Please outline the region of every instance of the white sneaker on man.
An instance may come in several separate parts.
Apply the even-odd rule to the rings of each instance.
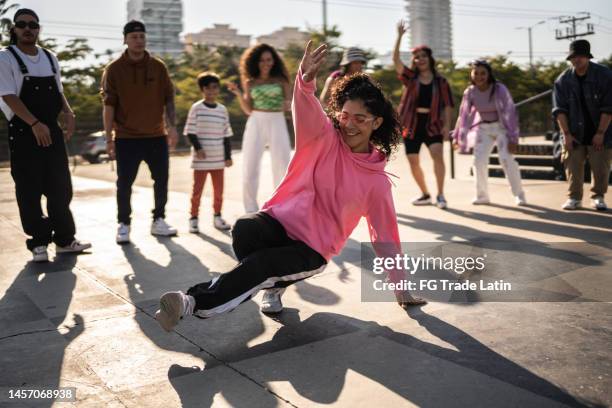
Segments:
[[[47,246],[38,246],[32,249],[33,258],[33,262],[48,262],[48,259]]]
[[[575,210],[581,207],[581,200],[573,199],[574,198],[570,198],[563,204],[562,209],[567,210]]]
[[[523,206],[527,205],[527,202],[524,194],[519,194],[519,195],[515,197],[515,202],[517,206]]]
[[[199,233],[198,217],[191,217],[189,220],[189,232],[192,233]]]
[[[282,311],[283,307],[281,297],[284,292],[286,288],[273,288],[271,289],[266,289],[263,296],[262,301],[260,308],[261,312],[266,313],[278,313]]]
[[[130,225],[124,224],[125,223],[120,223],[118,227],[116,238],[116,242],[119,244],[129,243],[130,241],[130,236],[129,238],[130,230]]]
[[[213,223],[215,228],[222,231],[226,231],[231,229],[231,226],[219,215],[215,215],[214,218]]]
[[[66,246],[57,246],[56,244],[56,253],[76,253],[81,252],[92,247],[92,244],[87,242],[82,242],[78,240],[74,239],[72,243]]]
[[[190,308],[190,301],[187,295],[180,291],[174,292],[167,292],[162,295],[160,299],[160,309],[155,314],[155,318],[165,331],[169,332],[172,331],[179,321],[186,313]]]
[[[603,198],[604,197],[596,197],[592,199],[592,207],[599,211],[605,211],[607,210],[607,206]]]
[[[177,230],[173,227],[168,224],[163,218],[158,218],[153,221],[151,228],[151,234],[158,236],[173,236],[177,234]]]
[[[472,204],[475,205],[485,205],[490,204],[490,200],[487,198],[476,198],[472,200]]]

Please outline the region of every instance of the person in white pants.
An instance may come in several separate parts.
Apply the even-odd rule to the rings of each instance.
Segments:
[[[273,179],[275,188],[280,184],[286,172],[289,163],[291,150],[287,125],[284,112],[291,109],[291,94],[288,74],[284,63],[274,48],[266,44],[259,44],[245,51],[241,58],[240,70],[243,92],[234,84],[229,84],[229,89],[238,97],[242,110],[249,116],[243,137],[242,149],[243,157],[243,200],[246,213],[253,213],[259,210],[257,199],[261,161],[265,147],[269,147],[271,156]]]
[[[496,146],[500,162],[508,180],[517,205],[526,205],[526,200],[522,186],[519,166],[513,155],[517,148],[519,131],[518,118],[513,100],[507,88],[501,83],[495,79],[490,65],[485,60],[477,60],[472,63],[471,78],[471,85],[465,90],[461,104],[458,118],[453,135],[453,146],[466,153],[473,148],[476,196],[472,204],[488,204],[490,200],[488,190],[488,167],[489,158],[494,146]]]

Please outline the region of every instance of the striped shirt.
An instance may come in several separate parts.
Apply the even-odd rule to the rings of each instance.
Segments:
[[[224,105],[217,103],[216,107],[212,108],[205,105],[202,99],[191,106],[184,129],[184,135],[195,134],[205,154],[205,159],[198,159],[194,149],[192,152],[192,168],[198,170],[214,170],[225,168],[224,144],[224,138],[232,136],[233,134],[230,123],[228,111]]]
[[[417,74],[412,70],[405,66],[399,78],[405,88],[400,103],[398,111],[402,128],[402,135],[404,138],[413,139],[416,128],[417,117],[416,110],[418,106],[419,96],[419,80]],[[441,76],[436,74],[433,80],[433,86],[430,112],[428,116],[427,130],[428,136],[436,136],[441,135],[443,124],[442,114],[445,107],[454,107],[451,90],[447,80]]]

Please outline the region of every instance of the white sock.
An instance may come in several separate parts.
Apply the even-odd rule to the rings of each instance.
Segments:
[[[194,297],[190,295],[187,295],[183,294],[183,308],[184,312],[183,315],[185,316],[189,316],[193,315],[196,302]]]

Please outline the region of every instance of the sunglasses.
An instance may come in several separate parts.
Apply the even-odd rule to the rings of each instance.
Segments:
[[[39,29],[40,28],[40,24],[38,22],[32,21],[27,22],[23,21],[18,21],[14,23],[15,28],[24,29],[27,27],[33,30]]]
[[[362,115],[351,115],[350,113],[346,112],[337,112],[336,115],[337,120],[342,123],[347,123],[351,119],[353,123],[357,125],[361,125],[367,122],[372,121],[376,118],[374,116],[367,118]]]

